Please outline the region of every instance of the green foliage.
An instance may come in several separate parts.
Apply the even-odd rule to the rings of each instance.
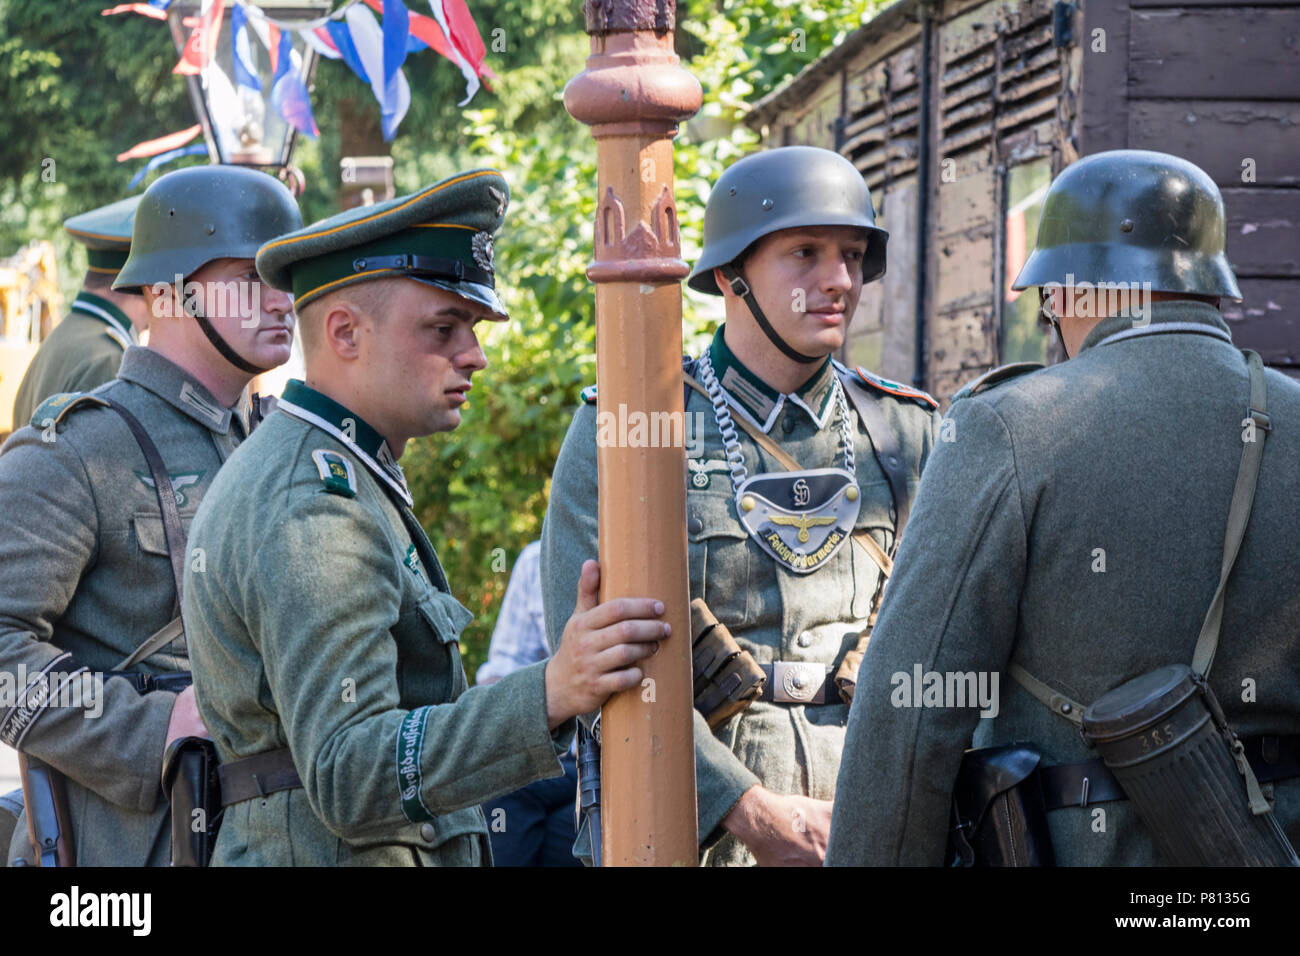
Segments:
[[[469,673],[482,663],[510,568],[524,544],[540,535],[551,471],[581,387],[595,381],[593,294],[584,272],[591,257],[595,191],[595,148],[588,129],[569,118],[560,99],[565,82],[582,69],[589,49],[578,0],[469,0],[498,77],[463,108],[464,82],[457,68],[428,50],[410,56],[404,68],[414,96],[392,148],[396,188],[402,194],[468,167],[502,168],[513,190],[506,226],[496,245],[499,284],[513,322],[486,330],[483,342],[490,366],[477,376],[458,430],[411,443],[402,459],[422,520],[440,554],[457,595],[477,616],[461,641]],[[0,93],[7,108],[0,118],[0,256],[35,237],[53,238],[63,255],[65,292],[72,294],[84,268],[84,254],[67,243],[58,225],[65,217],[125,195],[127,181],[142,161],[118,164],[113,157],[133,144],[194,124],[183,81],[170,73],[177,57],[164,24],[131,15],[100,17],[105,0],[0,0]],[[873,0],[847,0],[811,5],[792,0],[681,0],[676,47],[704,88],[704,107],[675,140],[675,185],[685,259],[692,262],[700,248],[704,204],[712,183],[726,166],[758,145],[740,119],[750,105],[816,58],[874,11]],[[295,160],[308,179],[301,201],[306,222],[336,212],[341,139],[338,118],[347,105],[378,111],[369,88],[338,61],[319,61],[311,99],[322,134],[317,142],[300,138]],[[722,318],[718,300],[688,292],[684,303],[686,350],[696,352]],[[40,178],[45,157],[58,163],[55,182]],[[410,9],[425,12],[421,0],[406,0]]]
[[[65,217],[125,197],[128,180],[143,161],[118,164],[114,156],[138,142],[195,124],[183,82],[169,73],[176,59],[169,33],[160,23],[137,16],[103,17],[101,0],[70,0],[57,4],[35,0],[8,0],[0,5],[0,101],[6,105],[0,116],[0,255],[10,255],[31,238],[50,238],[60,253],[60,283],[66,298],[75,293],[85,269],[85,251],[67,239],[60,226]]]

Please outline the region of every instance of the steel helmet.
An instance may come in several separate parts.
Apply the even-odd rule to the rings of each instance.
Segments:
[[[705,211],[704,247],[687,284],[696,291],[720,295],[712,270],[736,261],[757,239],[779,230],[810,226],[859,226],[867,232],[868,246],[863,262],[863,282],[879,279],[885,272],[888,232],[876,226],[870,194],[863,177],[849,160],[833,151],[815,147],[795,146],[767,150],[741,159],[723,173],[709,196]]]
[[[151,184],[141,198],[135,216],[130,255],[112,285],[115,290],[138,291],[142,286],[173,282],[178,275],[185,279],[210,261],[223,258],[254,259],[261,244],[302,227],[300,208],[287,187],[273,176],[253,169],[222,165],[194,166],[168,173]],[[249,363],[228,344],[204,314],[193,314],[208,340],[229,363],[253,375],[269,369]]]
[[[112,286],[118,290],[173,281],[176,275],[187,277],[210,261],[221,258],[255,258],[258,248],[269,240],[302,227],[302,218],[294,197],[283,183],[266,173],[242,167],[211,165],[176,170],[159,178],[144,192],[135,216],[130,256]]]
[[[1225,211],[1220,191],[1208,174],[1187,160],[1155,151],[1113,150],[1084,157],[1066,168],[1052,183],[1044,199],[1035,247],[1011,287],[1018,290],[1038,286],[1084,282],[1146,286],[1152,291],[1195,294],[1241,299],[1240,290],[1225,254]]]

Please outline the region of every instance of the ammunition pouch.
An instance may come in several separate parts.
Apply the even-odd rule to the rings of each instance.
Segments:
[[[691,611],[694,683],[694,706],[705,718],[711,729],[715,729],[730,717],[742,711],[761,696],[766,682],[766,675],[749,653],[740,647],[727,628],[718,621],[701,598],[691,600]]]
[[[214,849],[222,811],[216,747],[210,739],[186,736],[172,742],[165,752],[162,769],[162,787],[170,805],[172,867],[202,867],[208,865]]]
[[[1040,779],[1041,754],[1023,743],[968,751],[963,756],[953,794],[947,863],[952,866],[1053,866],[1054,859]]]

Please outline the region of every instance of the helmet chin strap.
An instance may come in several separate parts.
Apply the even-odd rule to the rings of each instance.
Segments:
[[[264,373],[271,370],[275,366],[259,367],[245,360],[225,341],[208,319],[198,309],[196,305],[184,310],[194,318],[208,340],[229,363],[241,371],[254,375]]]
[[[1066,346],[1064,338],[1058,317],[1052,312],[1049,306],[1049,298],[1044,288],[1040,286],[1040,309],[1047,317],[1057,337],[1061,344],[1063,352],[1067,360],[1071,357]]]
[[[732,291],[745,302],[762,330],[771,342],[788,357],[801,364],[810,364],[823,361],[826,356],[811,356],[797,351],[781,338],[763,313],[751,288],[732,263],[718,267],[729,284]]]

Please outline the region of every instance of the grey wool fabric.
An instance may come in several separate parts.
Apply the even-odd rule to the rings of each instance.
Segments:
[[[33,675],[68,654],[55,668],[68,673],[83,665],[93,671],[109,671],[178,612],[158,501],[145,460],[125,423],[107,407],[78,407],[62,413],[69,403],[65,397],[48,401],[33,416],[43,426],[18,429],[0,451],[0,497],[6,516],[0,531],[0,671]],[[78,865],[165,865],[170,859],[167,804],[159,784],[164,741],[175,695],[161,690],[142,695],[120,678],[105,680],[101,715],[87,719],[83,708],[47,707],[30,726],[18,747],[66,774]],[[187,528],[219,469],[243,435],[243,423],[190,376],[154,350],[132,346],[123,357],[119,377],[92,393],[121,403],[141,421],[159,449],[176,492],[182,523]],[[137,667],[155,674],[190,669],[183,637]],[[8,850],[10,863],[18,856],[33,861],[24,820],[20,820]]]
[[[481,801],[538,779],[562,774],[559,758],[571,744],[574,723],[566,721],[552,737],[547,724],[543,662],[523,669],[488,687],[468,688],[456,640],[472,615],[453,598],[437,557],[403,500],[404,479],[382,440],[356,415],[299,382],[291,382],[279,406],[232,459],[194,523],[190,546],[205,550],[206,568],[187,570],[185,609],[190,628],[199,708],[223,763],[287,747],[304,786],[228,806],[217,843],[213,865],[487,865],[491,859]],[[354,442],[336,427],[350,418],[357,429]],[[317,425],[287,412],[288,408],[316,417]]]
[[[690,390],[685,411],[704,423],[698,466],[706,467],[704,488],[686,474],[690,598],[700,597],[760,665],[774,660],[820,662],[834,667],[853,649],[869,615],[880,572],[861,546],[851,541],[815,572],[802,576],[779,566],[747,533],[738,518],[722,443],[709,400]],[[699,712],[694,713],[699,834],[708,865],[753,865],[753,855],[720,825],[745,791],[760,783],[775,792],[829,799],[833,796],[848,709],[837,697],[825,705],[793,705],[759,702],[719,726],[715,735]],[[573,609],[582,562],[597,557],[597,407],[586,403],[576,412],[555,467],[542,540],[543,595],[548,639],[554,650]],[[828,467],[838,459],[839,432],[833,412],[820,427],[804,408],[786,400],[771,426],[769,436],[806,468]],[[910,487],[914,488],[934,440],[939,416],[926,401],[876,392],[880,409],[899,440]],[[855,465],[863,503],[854,530],[867,530],[886,551],[894,545],[890,488],[872,453],[869,438],[850,405],[856,445]],[[749,474],[785,470],[741,430],[738,437]],[[735,381],[722,374],[715,343],[715,364],[723,381]]]
[[[1027,741],[1042,749],[1046,765],[1090,759],[1077,730],[1011,680],[1006,667],[1013,659],[1040,680],[1085,705],[1133,677],[1165,664],[1188,663],[1218,580],[1229,502],[1241,454],[1248,393],[1246,365],[1217,309],[1195,301],[1154,302],[1146,328],[1121,315],[1102,320],[1069,361],[1006,381],[954,404],[925,475],[872,640],[862,663],[839,776],[828,856],[828,865],[938,865],[943,863],[953,785],[964,749]],[[1300,384],[1269,370],[1267,402],[1273,426],[1266,440],[1254,509],[1227,593],[1220,644],[1209,682],[1239,735],[1300,733]],[[1057,862],[1066,865],[1150,865],[1162,862],[1127,801],[1051,811],[1049,821]],[[944,674],[974,672],[1000,677],[996,717],[967,706],[905,706],[898,678],[919,668]],[[1291,840],[1300,840],[1300,779],[1265,787]]]

